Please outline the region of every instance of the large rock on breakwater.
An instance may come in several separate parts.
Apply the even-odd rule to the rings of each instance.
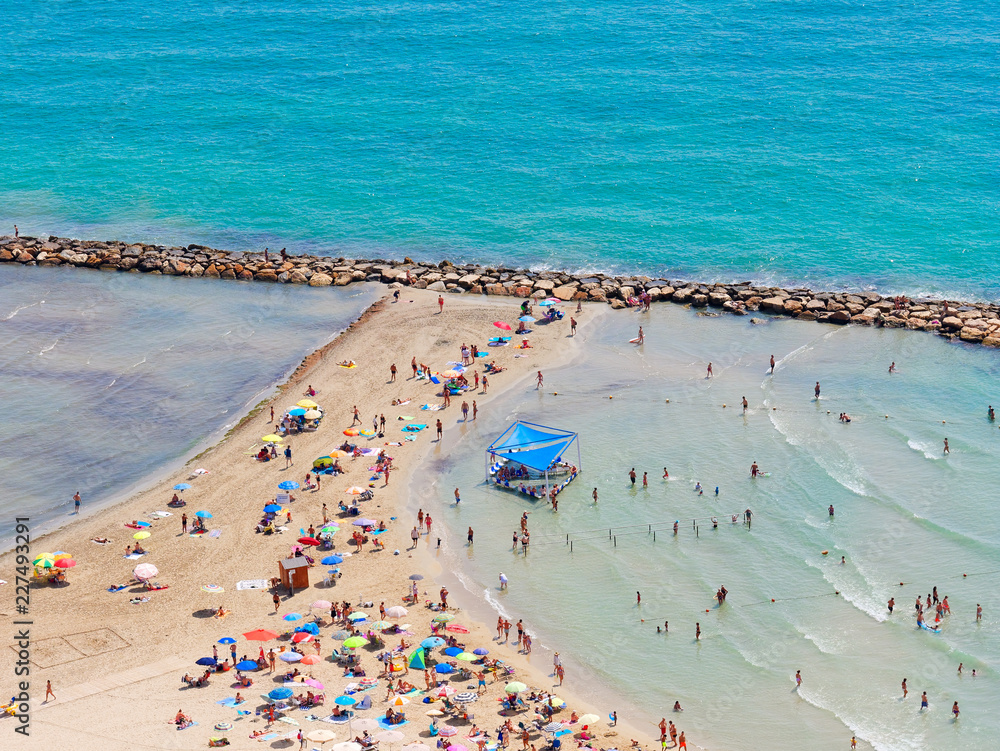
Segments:
[[[930,331],[951,340],[1000,348],[1000,305],[927,299],[884,298],[876,293],[829,292],[761,286],[749,282],[708,284],[641,276],[626,277],[592,273],[580,274],[451,263],[448,259],[436,264],[404,260],[335,258],[324,256],[268,254],[224,251],[194,244],[183,247],[51,237],[44,238],[4,236],[0,238],[0,262],[36,266],[69,266],[99,270],[317,286],[346,286],[355,282],[373,281],[441,292],[539,299],[552,296],[569,303],[584,300],[608,303],[615,309],[627,307],[630,299],[646,294],[652,302],[672,302],[697,308],[712,307],[738,316],[759,310],[777,316],[841,325],[850,324]]]

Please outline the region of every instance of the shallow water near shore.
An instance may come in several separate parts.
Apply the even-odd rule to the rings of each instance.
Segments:
[[[14,515],[31,517],[35,533],[73,519],[73,493],[81,491],[85,515],[187,455],[218,431],[232,426],[310,353],[356,319],[378,294],[372,285],[340,290],[243,284],[139,275],[97,274],[87,271],[14,267],[0,266],[0,402],[5,406],[0,435],[5,450],[0,453],[0,539],[8,542]]]
[[[441,560],[475,596],[526,624],[539,643],[571,655],[566,684],[583,693],[598,683],[616,697],[604,712],[632,705],[653,723],[679,698],[686,712],[675,720],[697,744],[710,748],[844,748],[853,734],[876,749],[980,748],[1000,730],[994,708],[1000,695],[999,520],[994,510],[1000,430],[986,419],[986,405],[1000,402],[995,386],[1000,360],[996,354],[902,331],[840,328],[778,320],[756,327],[745,318],[711,319],[673,307],[603,317],[588,335],[585,359],[545,374],[545,389],[518,388],[480,412],[479,421],[451,429],[451,445],[435,453],[433,480],[416,498],[444,527]],[[516,417],[580,431],[584,472],[559,498],[559,510],[483,485],[484,448]],[[939,635],[916,629],[912,602],[936,586],[952,608]],[[511,553],[511,535],[523,510],[530,510],[531,548],[527,556]],[[626,343],[641,322],[648,338],[641,349]],[[730,518],[748,507],[756,514],[751,528]],[[928,691],[932,711],[918,715],[920,691]],[[754,460],[771,476],[751,480],[748,469]],[[712,598],[720,584],[731,593],[721,608]],[[950,707],[958,699],[963,712],[959,724],[951,723]],[[508,592],[496,589],[500,570],[511,579]],[[641,479],[633,490],[626,475],[633,465]],[[900,701],[902,678],[909,678],[910,697]],[[552,654],[541,650],[536,661],[548,669]],[[468,526],[476,531],[472,550],[464,544]],[[804,685],[795,692],[794,671],[802,670]],[[984,621],[975,624],[976,603],[984,606]],[[453,505],[453,488],[462,488],[460,508]],[[767,373],[770,354],[779,362],[773,376]],[[812,399],[815,381],[821,381],[821,400]],[[885,607],[890,595],[897,602],[894,616]],[[843,410],[853,417],[849,425],[837,421]],[[641,489],[642,472],[649,472],[649,489]],[[669,620],[669,636],[656,633]],[[953,453],[942,455],[945,436]]]

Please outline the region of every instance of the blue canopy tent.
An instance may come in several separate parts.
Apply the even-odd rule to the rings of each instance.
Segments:
[[[553,469],[553,465],[563,460],[563,456],[575,443],[578,456],[577,469],[582,470],[582,457],[577,433],[557,428],[550,427],[518,420],[506,429],[486,450],[486,476],[488,482],[490,477],[490,466],[500,458],[516,463],[542,474],[545,478],[546,496],[549,490],[549,471]]]

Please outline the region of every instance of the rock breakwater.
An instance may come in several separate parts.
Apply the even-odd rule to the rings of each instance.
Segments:
[[[760,311],[778,316],[837,324],[869,325],[929,331],[959,341],[1000,348],[1000,306],[991,303],[885,297],[873,292],[829,292],[761,286],[750,283],[706,283],[641,276],[618,276],[541,271],[453,263],[444,260],[437,264],[419,263],[411,260],[359,259],[223,251],[195,244],[179,247],[110,241],[4,236],[0,238],[0,262],[42,266],[72,266],[110,272],[141,273],[320,286],[344,286],[357,282],[371,281],[449,293],[481,294],[527,298],[554,297],[567,302],[582,300],[606,303],[617,309],[641,303],[665,301],[740,315]]]

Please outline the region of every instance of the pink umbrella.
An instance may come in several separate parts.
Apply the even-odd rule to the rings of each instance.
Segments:
[[[55,561],[55,565],[58,567],[63,568],[70,568],[76,566],[76,561],[70,558],[66,558]]]
[[[442,697],[449,697],[457,693],[456,689],[452,688],[448,686],[443,686],[435,692],[435,696]]]
[[[467,747],[463,745],[459,744],[452,744],[447,747],[447,751],[468,751]]]
[[[444,737],[449,737],[457,735],[457,729],[452,726],[446,724],[439,727],[439,734]]]
[[[320,690],[324,689],[324,684],[317,680],[311,678],[307,678],[304,682],[308,685],[312,687]]]
[[[469,633],[469,629],[459,624],[451,624],[446,626],[446,630],[458,633],[462,633],[465,634]]]
[[[513,328],[508,324],[501,321],[496,321],[493,325],[503,330],[509,331]]]

